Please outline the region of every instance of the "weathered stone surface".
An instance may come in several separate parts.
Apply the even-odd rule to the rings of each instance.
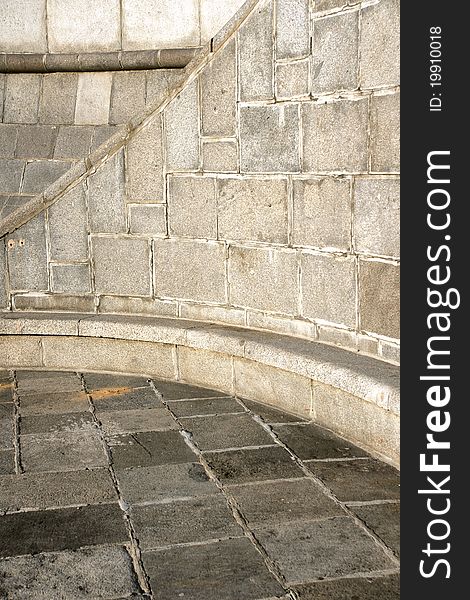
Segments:
[[[118,389],[128,388],[133,390],[139,388],[146,388],[145,392],[154,397],[155,397],[152,390],[149,387],[148,379],[145,377],[132,376],[116,374],[96,373],[85,373],[84,377],[87,390],[91,392],[93,391],[104,390],[106,391]]]
[[[246,101],[272,99],[274,94],[273,78],[273,2],[265,2],[258,6],[244,23],[238,34],[239,58],[239,72],[240,100]]]
[[[0,160],[0,188],[3,193],[12,194],[17,194],[20,190],[21,181],[25,166],[25,161],[13,159],[11,160]]]
[[[400,304],[400,266],[382,262],[360,260],[359,265],[359,284],[361,329],[368,331],[382,334],[392,338],[398,338],[400,330],[399,308]]]
[[[296,416],[280,410],[275,409],[258,402],[256,402],[243,398],[242,401],[245,406],[252,412],[263,419],[266,423],[273,424],[282,423],[299,422],[304,420],[300,417]]]
[[[97,312],[106,313],[144,315],[178,316],[177,303],[172,301],[164,301],[145,298],[120,297],[114,296],[101,296]]]
[[[78,75],[75,73],[51,73],[43,75],[42,84],[42,91],[41,102],[39,112],[39,122],[43,123],[58,124],[74,124],[75,109],[78,81]]]
[[[128,205],[130,232],[132,234],[148,234],[154,237],[164,237],[167,235],[166,212],[166,206],[162,204],[153,205],[147,204],[145,205]]]
[[[111,98],[109,123],[113,124],[119,124],[124,123],[145,110],[146,79],[145,72],[141,71],[123,71],[113,73],[113,82]]]
[[[358,87],[359,35],[359,11],[355,11],[314,21],[313,43],[312,78],[312,94],[318,94],[336,92],[340,90],[353,90]]]
[[[55,414],[82,412],[88,411],[89,407],[88,400],[84,392],[53,392],[43,393],[45,392],[32,395],[21,396],[21,412],[22,416],[32,415]]]
[[[151,408],[119,411],[111,411],[99,412],[98,416],[104,431],[109,435],[132,432],[157,431],[164,431],[170,429],[177,429],[178,427],[171,415],[164,407]]]
[[[4,475],[13,474],[15,471],[15,450],[0,450],[0,475]]]
[[[381,577],[372,577],[348,578],[323,581],[318,581],[294,586],[293,588],[298,596],[299,600],[349,600],[353,597],[361,598],[361,600],[375,600],[379,598],[382,600],[399,600],[400,596],[400,579],[398,573]]]
[[[201,106],[202,134],[222,137],[235,135],[236,125],[236,73],[235,40],[232,40],[221,50],[215,56],[201,74]]]
[[[300,170],[299,143],[299,107],[295,105],[284,105],[256,106],[241,106],[240,111],[240,146],[241,160],[240,167],[242,172],[295,172]]]
[[[112,598],[123,597],[142,598],[133,594],[140,590],[133,568],[132,560],[125,548],[117,546],[104,546],[30,556],[23,556],[5,559],[0,562],[0,568],[3,575],[2,588],[8,596],[14,597],[20,589],[22,600],[35,600],[43,595],[51,600],[62,598],[72,598],[79,600],[89,598],[91,593],[96,598]]]
[[[81,431],[90,431],[95,429],[91,412],[88,411],[84,412],[78,412],[66,414],[53,414],[29,416],[21,416],[21,435],[44,433],[77,433]]]
[[[314,178],[294,180],[293,185],[293,238],[294,244],[304,246],[312,246],[320,248],[335,248],[343,250],[349,250],[351,245],[351,229],[352,211],[350,195],[351,180],[344,178]]]
[[[127,167],[128,189],[129,196],[132,202],[144,202],[157,203],[165,201],[164,190],[161,118],[159,114],[149,124],[130,140],[127,149]]]
[[[206,172],[218,172],[227,173],[236,172],[238,168],[238,146],[236,142],[215,142],[207,141],[202,144],[203,164],[203,170]]]
[[[52,291],[61,293],[78,294],[88,293],[91,292],[91,288],[90,269],[89,264],[69,264],[67,265],[51,265],[52,283]]]
[[[278,59],[293,58],[297,58],[307,56],[310,51],[309,12],[309,0],[276,0],[276,55]]]
[[[204,301],[225,302],[225,248],[222,243],[185,240],[154,240],[154,249],[155,295],[160,296]]]
[[[111,159],[106,162],[92,175],[88,179],[88,201],[91,231],[95,233],[113,233],[126,232],[125,207],[124,153],[120,151]]]
[[[165,111],[165,128],[166,162],[168,170],[197,170],[199,166],[199,157],[198,94],[197,79],[184,89],[169,105]]]
[[[108,51],[120,49],[120,5],[119,0],[104,0],[99,3],[89,0],[84,0],[78,4],[73,0],[48,0],[48,36],[49,52],[71,52]],[[73,23],[73,28],[71,33],[70,23]]]
[[[361,49],[361,69],[362,87],[367,88],[389,85],[398,85],[400,80],[399,66],[400,48],[400,4],[398,0],[383,0],[377,4],[364,8],[362,14]]]
[[[368,111],[368,98],[357,100],[341,100],[320,104],[310,103],[302,105],[303,139],[303,169],[312,172],[362,172],[367,170],[368,160],[368,135],[367,131]]]
[[[0,450],[12,449],[14,445],[13,441],[14,425],[14,414],[13,405],[10,403],[0,403]]]
[[[146,72],[146,107],[153,107],[164,100],[166,95],[176,82],[181,75],[179,70],[175,69],[155,69]]]
[[[10,159],[14,157],[16,148],[18,132],[18,126],[11,124],[6,124],[0,123],[0,158]]]
[[[187,382],[202,386],[224,390],[226,392],[231,393],[233,385],[232,366],[232,358],[228,355],[201,349],[187,348],[180,346],[177,348],[180,379]]]
[[[365,532],[348,517],[336,517],[331,519],[302,523],[291,523],[256,531],[256,535],[268,553],[278,564],[288,583],[372,571],[393,568],[394,564]],[[291,552],[286,553],[285,548],[291,548]]]
[[[0,52],[45,52],[47,49],[46,32],[46,8],[44,0],[4,0],[0,5]]]
[[[95,311],[95,305],[94,296],[90,295],[84,295],[80,296],[61,294],[26,293],[24,294],[16,294],[14,297],[14,305],[17,310],[57,312],[86,313],[91,313]],[[64,334],[63,330],[58,334]],[[76,335],[74,330],[73,335]]]
[[[80,73],[79,75],[75,116],[75,123],[78,125],[103,125],[108,123],[109,117],[110,103],[112,83],[112,73],[105,72],[97,73]]]
[[[203,44],[220,31],[220,30],[239,9],[244,4],[244,0],[225,0],[221,5],[220,0],[200,0],[201,22],[201,41]]]
[[[158,391],[163,397],[165,401],[202,398],[211,398],[223,396],[225,395],[214,390],[173,382],[169,382],[154,380],[154,384]]]
[[[180,547],[159,551],[143,552],[143,561],[150,578],[152,589],[156,590],[156,599],[161,600],[183,596],[197,600],[231,600],[235,597],[250,600],[258,600],[260,591],[268,595],[273,594],[277,596],[284,591],[267,569],[261,557],[252,544],[245,538],[238,538],[214,543],[187,547]],[[184,565],[184,575],[182,576],[181,565]]]
[[[146,550],[177,543],[198,542],[230,536],[235,537],[244,535],[242,530],[234,520],[225,500],[222,495],[218,494],[199,499],[200,498],[176,501],[166,504],[136,506],[131,509],[131,517],[142,549]]]
[[[303,473],[292,459],[288,452],[280,447],[267,447],[256,449],[242,449],[223,452],[205,453],[205,458],[220,480],[227,485],[266,480],[302,477]]]
[[[281,63],[276,65],[276,98],[280,100],[302,98],[308,96],[309,92],[309,60],[290,63]]]
[[[52,260],[82,260],[88,258],[87,214],[84,188],[80,184],[67,193],[57,202],[52,205],[48,210],[50,242],[50,250]]]
[[[219,237],[223,239],[246,240],[255,240],[276,243],[287,243],[287,179],[277,179],[273,180],[249,178],[251,179],[223,179],[218,182],[217,220]]]
[[[68,171],[72,163],[62,161],[40,160],[38,161],[30,162],[26,164],[22,188],[22,192],[27,193],[35,194],[43,192],[48,187]]]
[[[0,533],[3,541],[0,556],[5,557],[18,555],[78,548],[85,545],[107,544],[128,541],[123,514],[117,504],[101,505],[76,508],[69,508],[47,511],[20,513],[5,515],[0,519]]]
[[[398,91],[397,93],[380,96],[373,96],[371,100],[371,170],[381,172],[398,172],[400,168],[400,95]]]
[[[361,252],[398,257],[400,256],[400,183],[398,179],[363,178],[357,178],[354,184],[354,235],[356,249]]]
[[[217,222],[216,189],[215,179],[204,177],[179,177],[171,176],[169,180],[168,213],[169,217],[169,231],[170,235],[199,238],[217,239]]]
[[[266,249],[237,246],[230,246],[229,266],[230,296],[231,304],[291,314],[297,314],[298,290],[298,268],[296,252],[288,250]]]
[[[238,413],[243,413],[244,411],[243,407],[233,398],[226,397],[228,398],[215,398],[203,399],[170,402],[169,406],[172,412],[178,417],[186,417],[206,415],[216,415]]]
[[[40,343],[38,339],[34,338],[26,338],[23,336],[10,335],[3,339],[0,348],[0,364],[7,368],[29,367],[31,366],[35,367],[41,364],[40,355]]]
[[[77,160],[88,155],[90,151],[92,138],[94,130],[91,126],[61,126],[58,133],[54,153],[54,158],[59,159],[73,159]]]
[[[367,505],[354,507],[353,509],[357,516],[371,529],[398,555],[400,554],[400,503],[385,503],[387,504]]]
[[[58,127],[41,125],[26,125],[18,127],[18,137],[16,151],[16,156],[19,158],[52,158],[58,131]]]
[[[37,74],[23,74],[10,74],[6,76],[6,85],[4,105],[4,114],[3,119],[5,123],[37,123],[38,119],[38,108],[41,80],[41,76]]]
[[[302,294],[302,314],[307,317],[318,319],[341,324],[354,328],[356,324],[355,260],[351,258],[338,258],[333,256],[308,254],[304,253],[302,257],[302,272],[301,276]]]
[[[32,219],[13,233],[8,239],[14,241],[14,246],[8,248],[8,258],[10,281],[11,289],[15,290],[36,291],[48,289],[48,280],[46,247],[44,214],[42,213]]]

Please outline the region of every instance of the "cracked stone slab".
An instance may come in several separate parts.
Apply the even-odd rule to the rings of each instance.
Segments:
[[[389,547],[399,556],[400,554],[400,505],[397,503],[388,503],[386,504],[368,505],[351,507],[357,516],[384,541],[385,544]]]
[[[296,586],[292,588],[296,593],[299,600],[351,600],[355,599],[360,600],[400,600],[400,579],[398,573],[381,577],[346,578],[324,581],[318,581]]]
[[[226,397],[228,398],[217,398],[201,399],[176,402],[170,402],[169,406],[172,412],[178,417],[187,417],[199,415],[217,415],[227,413],[245,412],[243,408],[234,398]]]

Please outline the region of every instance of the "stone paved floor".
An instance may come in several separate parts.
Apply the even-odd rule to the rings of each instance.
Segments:
[[[0,599],[105,599],[264,600],[278,598],[308,600],[386,600],[399,598],[398,561],[399,480],[397,471],[323,429],[255,403],[224,396],[211,390],[126,376],[21,371],[14,374],[0,371]]]

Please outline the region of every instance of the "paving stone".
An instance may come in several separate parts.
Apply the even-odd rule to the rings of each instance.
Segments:
[[[220,415],[213,417],[199,417],[193,418],[187,417],[180,420],[184,428],[192,433],[195,442],[201,450],[211,450],[227,448],[234,448],[252,446],[272,445],[274,443],[273,439],[259,424],[254,421],[250,415],[244,414],[237,415]]]
[[[116,493],[107,468],[92,470],[64,472],[58,473],[27,473],[2,477],[0,489],[0,511],[14,511],[28,509],[38,509],[55,508],[83,504],[98,504],[116,501]]]
[[[204,177],[175,177],[169,176],[168,212],[169,226],[169,234],[173,236],[181,236],[193,238],[210,238],[214,239],[218,238],[217,221],[216,186],[215,179]]]
[[[85,431],[94,429],[93,418],[91,412],[79,412],[63,414],[53,414],[26,416],[21,418],[21,427],[20,431],[22,435],[28,434],[47,433],[60,433]]]
[[[37,74],[9,74],[6,78],[6,83],[3,121],[6,123],[38,123],[38,105],[40,93],[41,79],[41,75]]]
[[[165,121],[166,161],[168,170],[197,170],[199,165],[198,96],[197,79],[192,84],[188,85],[168,106],[165,111]]]
[[[238,168],[238,147],[236,142],[219,142],[205,141],[202,146],[203,160],[203,170],[206,172],[217,172],[226,173],[237,172]]]
[[[117,388],[119,387],[109,388],[91,392],[93,401],[97,411],[101,413],[105,411],[126,411],[131,410],[154,409],[161,407],[161,402],[151,388],[133,389],[127,387]]]
[[[24,600],[36,600],[42,597],[52,600],[62,600],[66,598],[77,600],[90,598],[99,599],[123,597],[136,599],[145,597],[130,594],[140,589],[133,568],[132,559],[124,547],[114,546],[94,547],[56,553],[50,553],[4,559],[0,561],[0,572],[2,576],[0,590],[8,598],[20,597]]]
[[[22,176],[25,166],[25,161],[10,159],[12,160],[0,160],[0,189],[2,193],[11,194],[16,194],[19,192],[21,183]]]
[[[271,99],[274,93],[273,86],[273,26],[273,3],[269,2],[256,8],[240,29],[238,34],[239,64],[240,100],[245,101]]]
[[[47,371],[43,373],[35,372],[27,372],[17,371],[17,382],[18,392],[21,397],[33,394],[41,394],[55,392],[78,392],[82,391],[81,382],[75,373],[55,372]]]
[[[26,164],[22,188],[22,192],[36,194],[44,191],[54,182],[69,170],[71,163],[63,161],[39,160],[38,161],[30,162]]]
[[[168,545],[191,542],[200,542],[229,536],[233,537],[242,536],[243,532],[234,519],[223,496],[219,495],[178,501],[162,504],[139,506],[131,507],[131,520],[135,528],[142,550],[146,550]]]
[[[52,260],[74,260],[87,259],[88,255],[87,216],[87,210],[84,190],[82,186],[78,185],[64,195],[59,201],[55,203],[48,209],[50,240],[50,249]]]
[[[373,96],[371,99],[371,170],[379,172],[398,172],[400,168],[400,94],[399,93],[389,94],[382,96]]]
[[[166,401],[186,399],[207,398],[212,398],[225,396],[225,394],[217,391],[200,387],[192,386],[175,382],[169,382],[157,380],[153,380],[155,386],[158,391]]]
[[[360,260],[359,265],[359,298],[361,329],[367,331],[378,333],[393,338],[398,338],[400,334],[400,270],[399,266],[383,262]]]
[[[43,75],[42,84],[42,95],[39,116],[40,123],[61,124],[73,124],[74,122],[76,100],[78,81],[78,73],[51,73]]]
[[[93,127],[89,126],[66,126],[60,126],[57,138],[54,153],[54,159],[66,159],[77,160],[86,156],[90,153],[92,137],[94,132]]]
[[[345,325],[351,328],[356,328],[356,260],[352,257],[338,257],[322,254],[312,254],[302,253],[301,264],[302,314],[307,317]]]
[[[111,98],[110,115],[109,124],[120,124],[125,123],[137,114],[143,113],[145,109],[146,79],[145,72],[141,71],[124,71],[113,73],[113,82]]]
[[[151,292],[150,251],[149,241],[145,239],[139,239],[130,237],[110,238],[92,237],[92,253],[95,269],[95,288],[98,293],[120,295],[149,296]],[[120,260],[116,262],[116,256],[120,256]]]
[[[256,449],[245,449],[212,453],[205,453],[205,458],[210,466],[215,472],[221,481],[226,484],[235,484],[256,481],[301,477],[303,473],[293,460],[287,451],[280,447],[268,447]]]
[[[35,472],[66,471],[105,466],[107,465],[107,459],[97,431],[83,431],[75,433],[70,432],[27,435],[22,435],[20,441],[22,462],[24,466],[25,472]]]
[[[13,402],[13,384],[6,375],[5,379],[0,379],[0,403],[9,403]]]
[[[348,517],[335,517],[330,519],[312,522],[288,523],[279,526],[255,530],[256,536],[272,559],[276,561],[289,584],[320,578],[354,574],[393,568],[395,565],[366,533]],[[286,548],[291,548],[290,552],[286,554]]]
[[[309,60],[296,62],[276,64],[276,99],[293,99],[309,96]]]
[[[358,88],[359,40],[359,11],[354,11],[314,21],[312,73],[312,92],[319,95],[326,93],[336,92],[340,90],[354,90]]]
[[[91,292],[91,286],[90,269],[89,264],[71,264],[67,265],[51,265],[52,281],[52,292],[74,294],[82,294]]]
[[[78,549],[79,546],[128,542],[128,538],[122,511],[117,504],[109,504],[74,508],[9,514],[0,517],[0,536],[3,541],[0,551],[0,557],[15,556],[25,554],[35,554],[40,552],[57,551],[68,549]]]
[[[243,398],[242,401],[245,406],[251,411],[262,418],[266,423],[296,423],[300,421],[305,421],[301,417],[287,413],[283,411],[275,409],[257,402],[250,401]]]
[[[240,111],[240,167],[242,172],[298,172],[300,168],[299,143],[299,107],[294,104],[284,105],[256,106],[241,106]]]
[[[286,424],[274,428],[275,433],[277,434],[280,440],[284,443],[302,460],[331,458],[362,457],[367,455],[365,452],[345,440],[326,430],[313,424],[308,424],[294,425]]]
[[[162,130],[161,116],[158,115],[143,129],[130,139],[127,148],[127,171],[129,196],[132,202],[145,202],[157,203],[165,201],[164,188],[163,163]]]
[[[154,237],[163,237],[167,236],[166,206],[162,204],[158,205],[128,205],[129,215],[130,233],[141,234],[148,234]]]
[[[29,415],[36,415],[57,414],[83,412],[87,411],[89,407],[87,396],[84,392],[51,392],[47,393],[21,396],[21,413],[22,417]]]
[[[89,392],[111,388],[114,389],[127,387],[128,388],[134,388],[149,387],[148,378],[116,374],[90,373],[85,373],[84,376],[86,387]]]
[[[372,459],[368,460],[328,462],[322,463],[309,463],[309,469],[326,484],[341,501],[364,501],[388,499],[398,499],[400,495],[399,473],[396,469],[384,463]]]
[[[352,509],[361,520],[371,529],[399,556],[400,554],[400,505],[393,503],[359,506],[352,507]]]
[[[236,125],[236,104],[237,100],[236,81],[236,50],[235,39],[232,39],[224,48],[220,50],[208,64],[201,74],[201,112],[202,134],[223,137],[235,135]]]
[[[15,450],[0,450],[0,475],[4,475],[13,474],[15,471]]]
[[[308,478],[303,478],[295,480],[262,483],[254,485],[238,486],[231,488],[231,492],[234,496],[244,516],[248,521],[250,527],[258,527],[272,525],[278,525],[284,523],[336,516],[344,516],[345,512],[342,508],[325,494],[318,484]]]
[[[218,493],[218,488],[209,478],[201,464],[192,462],[193,463],[174,464],[146,467],[132,468],[118,471],[117,476],[121,493],[124,499],[129,503],[166,501],[171,499],[180,498],[205,496]]]
[[[10,449],[14,447],[13,437],[14,431],[14,408],[12,403],[0,403],[0,450]]]
[[[309,0],[277,0],[276,5],[276,56],[279,59],[296,58],[307,56],[310,52],[309,11]]]
[[[219,180],[218,185],[217,215],[218,237],[221,239],[248,240],[287,244],[287,219],[287,196],[287,179],[278,179],[272,180],[252,178],[248,179],[227,179]]]
[[[376,600],[379,598],[382,600],[399,600],[400,596],[400,581],[398,573],[386,576],[378,577],[347,578],[324,581],[319,581],[295,586],[292,588],[296,593],[300,600]]]
[[[10,159],[15,156],[15,152],[17,140],[18,132],[18,126],[11,124],[6,124],[0,123],[0,158]]]
[[[93,135],[91,149],[92,153],[105,143],[114,135],[123,130],[123,126],[109,125],[98,125],[93,128]]]
[[[97,233],[113,233],[126,232],[125,201],[124,152],[120,151],[110,159],[92,175],[88,179],[88,202],[91,231]]]
[[[296,179],[293,183],[294,196],[293,221],[293,240],[295,245],[310,246],[321,248],[335,248],[343,250],[349,250],[351,246],[351,231],[352,209],[350,195],[351,181],[346,178],[329,178]]]
[[[103,125],[108,124],[109,117],[112,82],[113,78],[112,73],[107,72],[97,73],[80,73],[79,75],[75,116],[75,124],[80,125]]]
[[[52,158],[54,151],[55,144],[58,132],[58,127],[50,125],[25,125],[18,127],[18,137],[16,149],[16,156],[19,158]]]
[[[146,432],[124,435],[117,435],[109,437],[108,442],[111,449],[114,467],[118,470],[130,467],[148,466],[168,464],[186,463],[194,459],[194,454],[178,431],[161,431],[157,432]]]
[[[16,210],[25,206],[32,198],[32,196],[17,196],[14,195],[10,196],[0,196],[0,218],[4,218],[12,213]]]
[[[199,415],[209,415],[229,413],[242,413],[245,409],[233,398],[226,398],[219,398],[192,400],[180,402],[170,402],[169,406],[172,412],[178,417],[187,417]]]
[[[303,170],[311,172],[363,172],[367,170],[368,162],[368,135],[367,131],[368,111],[368,98],[353,101],[343,100],[323,104],[307,103],[302,104],[303,144],[304,151],[303,160]]]
[[[178,426],[165,407],[157,407],[159,408],[116,411],[99,412],[98,417],[106,434],[111,435],[119,433],[154,431],[162,431],[170,429],[178,429]]]
[[[261,557],[247,538],[239,538],[210,544],[187,547],[171,548],[164,551],[143,552],[143,559],[155,597],[159,600],[183,596],[195,600],[231,600],[236,597],[248,600],[257,600],[260,593],[277,595],[283,593],[281,587],[267,569]],[[184,577],[180,571],[184,564]]]
[[[155,107],[163,101],[168,93],[180,78],[180,70],[174,69],[156,69],[146,71],[146,104],[147,108],[151,107]]]

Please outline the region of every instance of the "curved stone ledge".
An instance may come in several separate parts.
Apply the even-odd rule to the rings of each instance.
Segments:
[[[135,373],[209,387],[262,402],[303,417],[308,417],[396,464],[399,460],[399,369],[393,365],[316,342],[245,329],[179,319],[159,318],[24,313],[3,315],[0,319],[0,364],[5,368],[27,368]]]

